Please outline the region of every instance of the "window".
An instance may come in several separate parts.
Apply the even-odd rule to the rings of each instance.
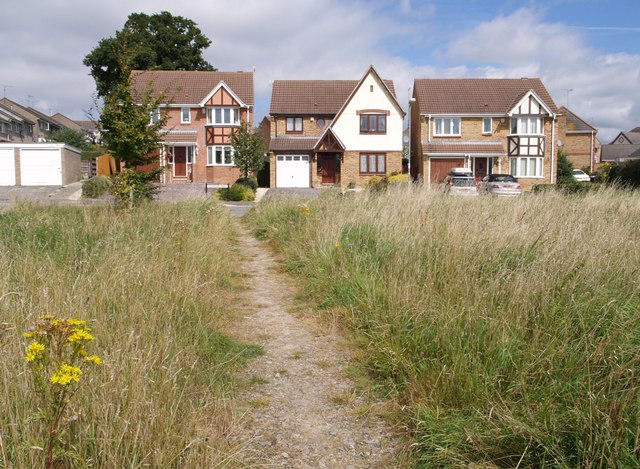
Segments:
[[[160,118],[160,109],[154,109],[151,113],[150,123],[153,125],[157,124],[159,122]]]
[[[484,119],[483,117],[483,128],[482,133],[485,134],[492,134],[492,118],[488,117],[490,118],[485,117]]]
[[[511,134],[524,135],[542,135],[542,119],[537,117],[525,117],[523,118],[511,118]]]
[[[435,118],[435,130],[434,134],[437,136],[461,136],[460,125],[460,118]]]
[[[386,115],[382,114],[360,114],[360,133],[369,133],[386,134]]]
[[[239,108],[219,107],[214,108],[207,108],[207,125],[239,125],[240,121],[240,115]]]
[[[376,154],[360,153],[360,174],[385,174],[386,170],[386,156],[384,153],[380,154]]]
[[[229,146],[208,146],[207,149],[207,166],[231,166],[235,165],[234,160],[233,147]]]
[[[537,157],[520,157],[516,158],[510,158],[511,170],[511,175],[515,177],[542,177],[543,158]]]
[[[187,124],[191,122],[190,119],[190,108],[183,107],[182,109],[181,107],[181,123],[183,124]]]
[[[303,128],[303,126],[302,128],[303,122],[302,117],[287,117],[286,120],[286,133],[302,132]]]

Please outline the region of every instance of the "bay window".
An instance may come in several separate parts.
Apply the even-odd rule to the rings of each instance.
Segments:
[[[543,158],[539,157],[514,157],[509,159],[511,168],[510,174],[515,177],[524,177],[539,178],[543,177]]]
[[[542,119],[538,117],[523,117],[517,118],[511,117],[511,134],[516,135],[542,135]]]
[[[216,107],[212,108],[206,108],[207,116],[207,125],[231,125],[235,126],[240,124],[240,112],[239,108],[225,107]]]
[[[232,166],[235,164],[234,159],[234,154],[232,146],[207,146],[207,166]]]

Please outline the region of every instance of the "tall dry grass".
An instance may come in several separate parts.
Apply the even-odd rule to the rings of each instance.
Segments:
[[[502,467],[640,467],[640,391],[640,197],[637,193],[609,190],[568,197],[553,193],[525,196],[515,199],[486,198],[466,199],[449,197],[423,189],[409,190],[405,187],[379,195],[366,193],[350,197],[329,194],[307,203],[288,198],[273,199],[262,204],[250,220],[257,234],[270,240],[284,252],[288,267],[300,275],[310,296],[325,310],[338,317],[363,350],[362,361],[368,373],[411,410],[406,421],[415,440],[416,465],[423,467],[467,467],[471,464]]]
[[[25,205],[0,213],[0,352],[0,467],[13,468],[42,467],[41,431],[37,415],[38,400],[30,392],[22,335],[42,313],[87,320],[96,338],[94,349],[105,361],[84,383],[72,402],[78,420],[69,424],[66,438],[83,459],[68,462],[69,467],[238,467],[233,461],[233,450],[225,441],[224,434],[236,423],[229,401],[232,385],[229,372],[246,357],[259,352],[258,348],[237,344],[222,334],[224,324],[230,320],[230,295],[236,276],[234,235],[226,209],[196,202],[176,205],[147,205],[131,212],[115,212],[108,208],[83,208],[43,207]]]

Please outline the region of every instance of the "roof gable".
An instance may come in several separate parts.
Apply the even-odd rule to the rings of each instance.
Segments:
[[[199,103],[200,107],[209,106],[223,106],[246,107],[242,100],[228,87],[224,81],[222,81]]]
[[[270,115],[295,115],[334,116],[339,112],[361,82],[362,80],[277,80],[273,82]],[[394,83],[390,80],[381,80],[388,91],[395,98]]]
[[[536,94],[533,90],[529,90],[523,95],[509,111],[507,114],[524,115],[541,115],[545,114],[552,117],[554,114]]]
[[[346,148],[339,138],[332,129],[331,126],[327,126],[327,127],[323,133],[319,138],[314,148],[315,152],[321,151],[336,152],[340,152],[345,150]]]
[[[508,79],[472,78],[462,79],[415,79],[413,95],[416,100],[421,114],[450,115],[507,115],[517,102],[523,99],[527,92],[533,91],[538,98],[553,114],[557,113],[557,107],[547,90],[539,78]]]
[[[559,108],[558,113],[566,115],[566,129],[567,133],[597,133],[597,129],[591,125],[571,111],[563,106]]]
[[[391,91],[387,84],[379,75],[372,64],[365,74],[354,88],[350,95],[345,101],[343,105],[336,115],[334,120],[331,125],[335,125],[339,118],[355,96],[359,93],[369,76],[371,76],[373,79],[383,91],[389,101],[399,114],[404,117],[405,113],[395,97],[395,93]],[[394,82],[390,81],[391,85]]]
[[[254,105],[253,72],[228,72],[206,71],[142,71],[138,70],[131,73],[131,88],[133,96],[139,98],[148,90],[153,98],[164,94],[168,103],[179,105],[188,105],[196,107],[216,88],[222,83],[237,96],[239,100],[248,106]]]

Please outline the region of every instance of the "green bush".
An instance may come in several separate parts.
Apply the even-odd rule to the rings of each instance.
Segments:
[[[636,188],[640,187],[640,160],[629,160],[613,166],[611,168],[608,175],[608,181],[622,186]]]
[[[390,175],[387,179],[388,183],[391,184],[400,184],[407,183],[408,181],[408,174],[404,174],[397,173]]]
[[[96,176],[86,180],[82,183],[82,197],[87,198],[99,198],[109,190],[110,185],[110,181],[108,178],[100,176]]]
[[[258,187],[258,183],[256,178],[252,177],[240,177],[235,181],[234,185],[239,184],[239,185],[243,185],[251,188],[254,192],[256,191]]]
[[[155,183],[161,170],[155,170],[149,173],[128,169],[115,174],[111,176],[112,185],[110,187],[110,191],[116,198],[117,204],[121,206],[128,206],[132,204],[138,204],[143,201],[153,199],[159,188]],[[133,195],[133,200],[130,199]]]
[[[388,184],[388,180],[386,176],[381,178],[377,176],[372,176],[367,182],[365,187],[369,190],[376,192],[381,192],[386,189]]]
[[[230,201],[251,201],[255,200],[255,194],[252,188],[242,184],[235,183],[229,188],[222,188],[218,190],[218,192],[220,199]]]

